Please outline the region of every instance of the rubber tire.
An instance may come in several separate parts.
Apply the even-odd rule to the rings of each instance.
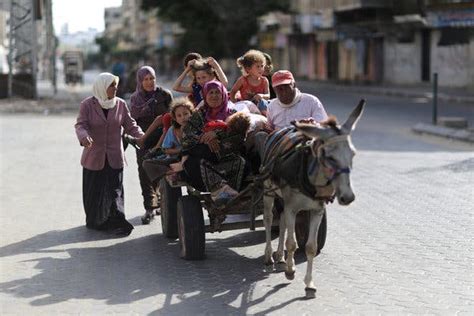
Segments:
[[[166,238],[174,239],[178,238],[177,208],[177,204],[179,199],[182,195],[181,187],[175,188],[170,186],[166,180],[162,179],[160,183],[160,193],[161,197],[160,208],[161,223],[163,234]]]
[[[186,260],[201,260],[205,258],[205,232],[204,219],[201,202],[196,196],[183,196],[178,201],[177,212],[178,210],[178,227],[180,246],[180,257]]]
[[[296,239],[298,247],[301,251],[305,251],[305,246],[307,242],[309,233],[310,214],[309,211],[301,211],[297,214],[297,218],[295,224],[295,231]],[[324,246],[326,241],[327,227],[327,223],[326,212],[324,212],[319,228],[318,232],[317,243],[318,248],[317,251],[318,255]]]

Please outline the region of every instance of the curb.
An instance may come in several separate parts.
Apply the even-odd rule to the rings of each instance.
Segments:
[[[474,144],[474,131],[467,129],[458,129],[440,126],[424,123],[417,123],[412,129],[414,132],[422,134],[428,134],[448,138],[462,141]]]
[[[16,99],[10,99],[0,100],[0,115],[17,114],[42,114],[46,115],[51,114],[57,114],[73,112],[78,112],[79,106],[80,101],[72,100],[45,99],[35,100],[29,100],[14,98]]]

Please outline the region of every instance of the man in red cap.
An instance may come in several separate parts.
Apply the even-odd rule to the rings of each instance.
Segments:
[[[274,73],[272,77],[272,85],[275,91],[277,98],[273,99],[268,106],[267,117],[269,123],[273,129],[279,129],[290,126],[291,121],[307,119],[312,120],[316,122],[320,122],[327,119],[327,114],[322,104],[318,98],[312,95],[306,93],[302,93],[296,87],[294,78],[291,72],[287,70],[281,70]]]
[[[281,70],[274,73],[272,77],[272,85],[275,91],[277,98],[271,100],[268,106],[267,112],[268,128],[270,130],[277,130],[291,126],[291,122],[303,120],[318,122],[323,121],[327,119],[327,114],[322,104],[316,96],[300,92],[296,87],[294,78],[291,72],[287,70]],[[260,161],[263,157],[264,145],[268,135],[268,130],[254,134],[252,140],[247,139],[248,147],[247,151],[254,169],[258,170],[260,165]]]

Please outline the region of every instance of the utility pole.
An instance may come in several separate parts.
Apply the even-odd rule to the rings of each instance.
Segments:
[[[437,125],[438,123],[438,73],[434,73],[433,76],[433,105],[432,110],[433,108],[432,115],[432,123],[433,125]]]
[[[8,86],[7,97],[10,98],[13,96],[12,91],[13,71],[13,41],[15,29],[15,23],[14,25],[15,20],[13,17],[14,12],[13,7],[14,0],[10,0],[10,12],[9,33],[9,42],[8,63],[9,67],[8,80]]]
[[[31,60],[31,65],[32,87],[32,95],[34,99],[38,99],[37,86],[38,62],[38,57],[37,53],[38,49],[37,45],[38,41],[37,39],[36,16],[37,12],[36,11],[36,5],[33,3],[37,0],[30,0],[31,8],[31,37],[30,41],[31,45],[31,52],[30,56]]]
[[[8,86],[8,96],[10,97],[15,93],[14,89],[20,93],[24,93],[27,97],[37,98],[37,87],[36,83],[37,77],[37,42],[35,0],[10,0],[10,13],[9,46],[8,61],[9,65]]]
[[[49,58],[48,69],[48,76],[51,81],[54,90],[54,94],[57,94],[57,89],[56,66],[56,55],[57,43],[56,38],[54,32],[53,19],[52,4],[52,0],[45,0],[44,9],[45,9],[46,29],[46,41],[47,53]]]

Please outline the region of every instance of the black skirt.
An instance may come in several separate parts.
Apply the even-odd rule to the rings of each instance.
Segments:
[[[125,219],[124,208],[123,169],[115,169],[111,168],[106,159],[104,169],[96,171],[83,168],[83,202],[86,215],[86,226],[93,229],[106,230],[120,228],[126,228],[133,229],[133,226]]]

